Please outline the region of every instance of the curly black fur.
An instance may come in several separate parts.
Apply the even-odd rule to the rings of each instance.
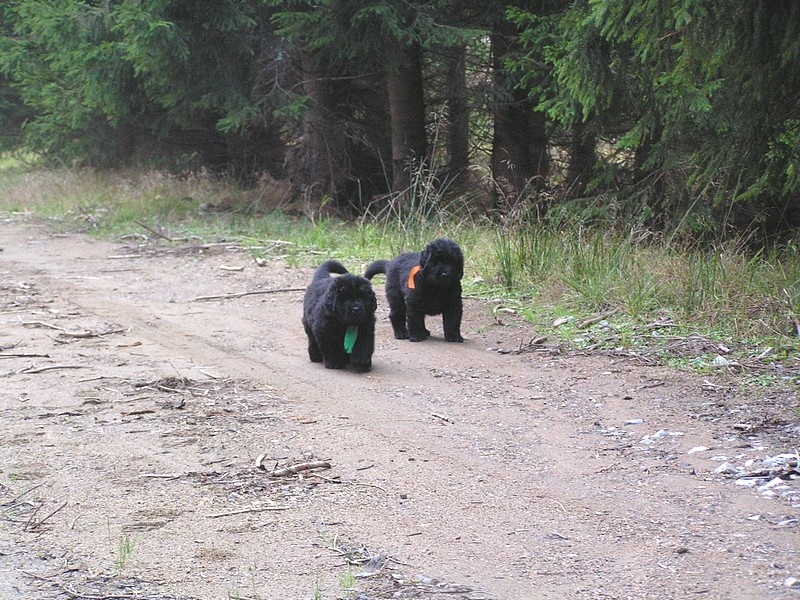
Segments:
[[[339,261],[329,260],[317,269],[306,291],[304,301],[304,312],[302,322],[308,338],[308,351],[311,362],[322,362],[326,368],[341,369],[349,364],[355,371],[364,372],[371,370],[374,347],[375,313],[377,306],[376,298],[369,280],[349,273]],[[345,333],[351,324],[358,327],[355,344],[350,355],[345,348]],[[340,275],[332,278],[332,273]]]
[[[385,290],[390,309],[390,319],[396,339],[408,339],[413,342],[426,340],[431,334],[425,327],[425,316],[442,314],[445,340],[451,342],[464,342],[460,330],[462,315],[462,292],[461,283],[464,261],[462,251],[457,243],[448,239],[437,239],[429,244],[421,253],[413,252],[402,254],[391,261],[383,260],[375,261],[366,268],[365,276],[368,280],[378,273],[386,273]],[[421,268],[413,277],[414,288],[409,286],[412,271],[417,265]]]

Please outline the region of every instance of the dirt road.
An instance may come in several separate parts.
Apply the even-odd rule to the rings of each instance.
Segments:
[[[800,483],[790,460],[766,472],[762,459],[796,451],[800,444],[795,392],[747,389],[725,375],[694,375],[652,366],[631,356],[578,356],[549,345],[526,348],[536,329],[511,315],[493,316],[491,304],[467,299],[463,345],[443,342],[439,319],[428,320],[434,338],[418,344],[392,339],[381,289],[374,371],[368,374],[328,370],[309,362],[300,320],[302,293],[311,271],[270,264],[260,268],[235,244],[154,248],[104,243],[79,235],[57,235],[6,216],[0,231],[0,599],[215,599],[452,598],[459,599],[614,598],[800,598]],[[320,460],[331,466],[271,477],[272,469]],[[270,289],[285,291],[212,300],[199,297]]]

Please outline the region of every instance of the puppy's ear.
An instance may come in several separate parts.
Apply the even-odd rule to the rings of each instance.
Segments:
[[[374,292],[370,287],[367,297],[367,312],[372,313],[376,312],[377,308],[377,300]]]
[[[338,297],[338,291],[336,286],[332,284],[327,291],[324,302],[324,306],[326,311],[330,314],[335,314],[336,304]]]
[[[459,279],[463,278],[464,270],[464,257],[462,252],[460,248],[456,247],[454,251],[455,265],[455,270],[457,275]]]
[[[420,267],[424,269],[430,257],[430,252],[427,247],[426,249],[421,252],[420,259]]]

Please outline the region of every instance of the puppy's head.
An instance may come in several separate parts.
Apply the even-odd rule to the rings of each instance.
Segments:
[[[335,278],[327,293],[325,300],[326,310],[340,322],[347,325],[364,323],[372,319],[377,308],[376,296],[369,281],[362,277],[350,274],[345,274]]]
[[[420,263],[423,276],[430,285],[443,288],[452,287],[462,279],[464,266],[463,253],[456,242],[446,239],[439,239],[430,243],[421,254]]]

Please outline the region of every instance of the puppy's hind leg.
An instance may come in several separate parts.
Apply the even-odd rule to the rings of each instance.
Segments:
[[[313,362],[318,363],[323,361],[323,357],[316,340],[313,335],[310,328],[308,326],[304,326],[308,339],[308,352],[310,361]]]
[[[395,338],[399,340],[408,339],[409,335],[406,326],[406,315],[405,304],[403,300],[395,301],[390,298],[390,312],[389,317],[393,330]]]

